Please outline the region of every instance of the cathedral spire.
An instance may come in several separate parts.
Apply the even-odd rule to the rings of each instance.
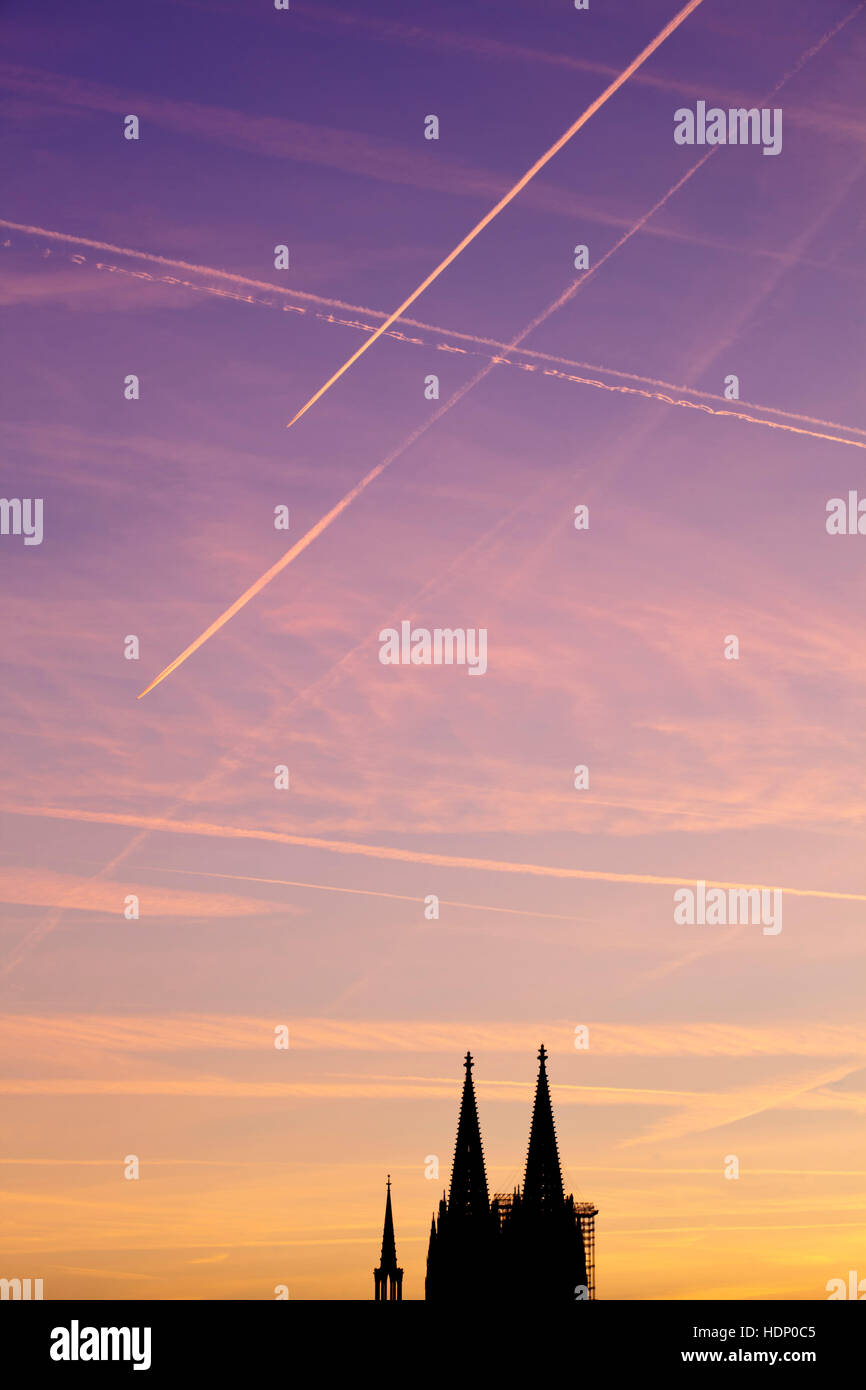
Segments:
[[[546,1067],[547,1053],[543,1043],[539,1050],[539,1069],[531,1127],[522,1201],[546,1208],[553,1208],[564,1201],[563,1186]]]
[[[402,1300],[402,1286],[403,1270],[397,1266],[396,1246],[391,1199],[391,1182],[388,1174],[387,1181],[387,1191],[380,1267],[374,1271],[375,1301]]]
[[[473,1064],[471,1054],[467,1052],[464,1062],[466,1072],[459,1118],[448,1206],[449,1214],[482,1218],[488,1218],[490,1207],[482,1144],[475,1096],[471,1073]]]

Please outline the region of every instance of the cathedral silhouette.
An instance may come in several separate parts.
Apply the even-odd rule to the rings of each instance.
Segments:
[[[425,1284],[427,1301],[469,1303],[502,1299],[561,1304],[595,1298],[594,1203],[577,1201],[564,1192],[546,1067],[547,1053],[543,1045],[539,1051],[539,1066],[523,1187],[489,1196],[472,1073],[472,1054],[466,1053],[464,1081],[449,1194],[444,1193],[431,1223]],[[398,1268],[389,1176],[380,1267],[374,1271],[375,1301],[402,1300],[403,1269]]]

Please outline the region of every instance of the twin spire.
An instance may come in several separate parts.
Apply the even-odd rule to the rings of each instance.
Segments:
[[[582,1231],[572,1198],[565,1199],[547,1072],[547,1052],[542,1044],[538,1054],[539,1064],[523,1188],[512,1194],[490,1200],[472,1071],[474,1061],[468,1051],[464,1060],[465,1073],[449,1193],[439,1204],[439,1219],[432,1218],[424,1293],[428,1300],[464,1301],[492,1296],[496,1289],[522,1290],[526,1298],[537,1297],[542,1289],[573,1302],[575,1288],[587,1284],[587,1269]],[[398,1269],[389,1176],[388,1180],[380,1267],[375,1272],[376,1300],[402,1299],[402,1270]]]
[[[478,1115],[473,1083],[471,1054],[467,1052],[464,1063],[466,1073],[461,1104],[448,1205],[449,1213],[483,1216],[487,1213],[490,1205]],[[523,1190],[523,1200],[545,1208],[553,1208],[564,1200],[563,1184],[546,1066],[547,1052],[543,1043],[538,1052],[539,1065]]]

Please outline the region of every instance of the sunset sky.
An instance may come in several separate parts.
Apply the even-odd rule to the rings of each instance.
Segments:
[[[705,0],[378,342],[288,431],[285,424],[676,14],[678,0],[490,0],[293,2],[287,13],[265,0],[82,0],[74,6],[2,0],[0,298],[4,311],[2,496],[44,499],[43,543],[1,535],[0,1078],[0,1277],[43,1277],[46,1298],[210,1298],[372,1299],[389,1172],[405,1298],[421,1299],[430,1216],[448,1182],[466,1050],[471,1049],[491,1192],[522,1182],[539,1043],[545,1042],[567,1191],[597,1204],[599,1298],[826,1298],[826,1281],[866,1270],[865,537],[827,534],[827,501],[866,489],[863,389],[866,6],[847,0]],[[701,881],[783,889],[783,931],[674,923],[674,889]],[[674,111],[697,104],[782,108],[783,150],[675,145]],[[487,629],[488,671],[380,664],[380,630],[412,626]],[[143,699],[139,692],[384,461],[389,465],[229,622]]]

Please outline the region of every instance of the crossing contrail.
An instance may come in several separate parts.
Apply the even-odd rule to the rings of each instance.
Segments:
[[[348,493],[272,566],[251,585],[169,664],[155,678],[136,698],[142,699],[175,670],[219,630],[332,524],[343,511],[404,452],[481,380],[488,374],[494,364],[508,363],[508,359],[497,357],[490,360],[482,371],[478,373],[466,384],[457,390],[424,424],[420,426],[395,450],[366,474]],[[693,401],[673,397],[664,390],[653,391],[632,386],[616,385],[590,378],[561,372],[548,368],[543,370],[543,374],[598,389],[643,397],[682,408],[699,409],[709,414],[739,419],[744,422],[781,430],[854,447],[866,448],[866,444],[825,432],[828,428],[850,428],[846,426],[835,426],[829,422],[767,408],[772,413],[824,426],[821,431],[764,419],[750,414],[743,410],[720,409]],[[696,6],[691,5],[681,12],[658,37],[630,66],[615,83],[610,86],[557,143],[500,202],[433,274],[415,294],[374,329],[367,325],[354,325],[370,332],[370,336],[339,372],[338,376],[401,316],[404,310],[445,266],[451,262],[463,247],[525,185],[533,175],[568,139],[630,74]],[[551,304],[531,321],[510,344],[502,344],[465,334],[452,335],[474,342],[493,345],[553,361],[564,361],[541,353],[535,354],[519,347],[521,342],[574,295],[582,284],[646,224],[709,158],[709,154],[698,161],[618,240],[593,268],[588,275],[576,280]],[[796,65],[773,88],[774,93],[817,52],[861,9],[861,4],[801,56]],[[708,399],[721,399],[688,387],[676,387],[660,380],[626,373],[615,373],[647,384],[672,390],[684,390]],[[48,235],[44,230],[4,222],[0,218],[0,225],[9,225],[28,232],[41,232]],[[166,258],[138,253],[147,259],[162,263]],[[253,285],[273,289],[267,282],[245,281]],[[244,282],[244,278],[218,272],[232,279]],[[529,364],[519,363],[526,370],[538,370]],[[120,248],[112,248],[123,254],[137,254]],[[358,310],[379,317],[378,311]],[[207,270],[207,268],[189,265],[189,269]],[[84,240],[63,236],[64,240]],[[87,243],[103,247],[105,243]],[[306,410],[316,397],[303,408]],[[327,385],[317,394],[323,394]],[[864,433],[851,427],[855,433]],[[316,300],[315,296],[304,296]],[[418,325],[424,327],[434,327],[430,325]],[[403,322],[416,322],[408,319]]]
[[[256,580],[167,666],[153,680],[136,698],[142,699],[185,661],[222,627],[316,539],[384,472],[387,467],[448,411],[492,369],[496,359],[491,359],[481,372],[460,388],[395,450],[375,466],[260,577]],[[548,161],[703,0],[690,0],[687,5],[578,119],[450,254],[408,299],[386,318],[331,380],[323,386],[290,423],[294,423],[363,352],[395,322],[404,311],[460,252],[530,180]],[[510,346],[515,347],[559,305],[559,300],[523,329]]]
[[[449,397],[439,408],[384,459],[377,464],[262,575],[256,580],[168,665],[154,679],[136,698],[141,700],[181,665],[269,584],[315,540],[396,460],[446,414],[498,364],[508,359],[494,357],[476,374]],[[719,417],[730,417],[745,422],[827,441],[866,449],[866,442],[843,437],[775,420],[764,419],[741,411],[715,408],[703,402],[675,398],[666,393],[622,384],[618,385],[546,368],[543,374],[554,376],[579,384],[610,392],[637,396],[684,408],[689,408]],[[564,301],[562,296],[531,322],[506,348],[516,349],[524,337],[548,317]]]
[[[482,357],[489,360],[492,354],[482,349],[492,349],[498,354],[509,350],[522,358],[595,372],[657,388],[664,392],[674,391],[724,405],[725,397],[696,387],[518,345],[532,329],[573,298],[578,291],[605,262],[633,237],[710,156],[704,156],[588,270],[511,343],[403,316],[399,323],[475,345],[476,349],[458,347],[448,342],[433,343],[391,327],[384,336],[403,342],[458,354]],[[382,320],[388,312],[259,280],[241,274],[53,230],[0,218],[0,226],[28,235],[92,249],[225,280],[242,288],[263,289],[291,300],[300,299],[324,309],[340,309]],[[169,276],[133,271],[126,267],[98,262],[97,269],[245,303],[305,315],[311,314],[320,321],[373,334],[376,325],[356,319],[343,318],[289,301],[281,305],[255,295],[238,293]],[[794,422],[866,436],[866,429],[757,402],[740,400],[743,409],[756,410]],[[526,372],[541,371],[544,375],[578,384],[609,390],[605,383],[556,371],[545,371],[529,362],[516,362],[498,355],[496,365],[515,366]],[[693,402],[653,394],[651,398],[684,407],[693,406]],[[852,439],[822,433],[815,437],[841,444],[852,444]],[[738,412],[736,418],[751,423],[767,423]],[[76,266],[86,263],[84,255],[71,257]],[[736,414],[725,410],[714,414]]]
[[[700,4],[703,0],[688,0],[687,4],[672,18],[664,28],[632,61],[620,74],[584,111],[577,119],[524,174],[403,302],[389,316],[340,368],[317,390],[288,423],[288,429],[312,407],[330,388],[423,293],[466,248],[518,195],[591,118],[628,80]]]

